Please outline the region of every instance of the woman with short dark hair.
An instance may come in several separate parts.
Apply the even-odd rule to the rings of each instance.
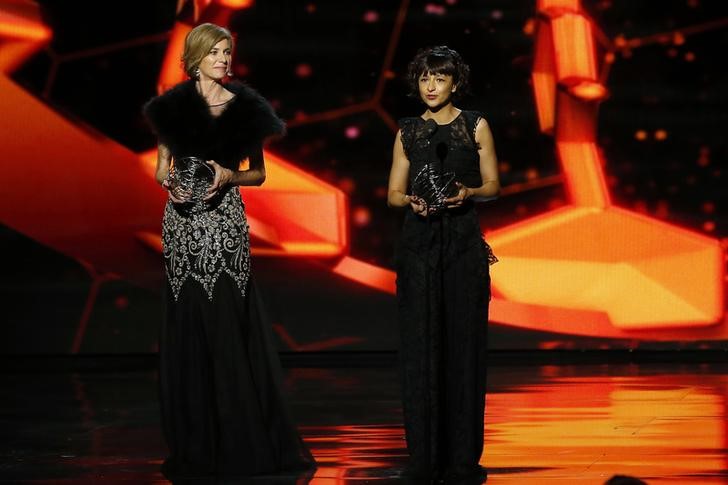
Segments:
[[[388,192],[388,206],[407,208],[396,255],[397,291],[401,341],[400,355],[403,383],[403,406],[407,443],[410,459],[408,474],[429,479],[470,477],[480,481],[486,472],[479,464],[483,449],[488,310],[490,295],[489,265],[497,260],[483,238],[473,201],[497,196],[499,189],[496,157],[491,132],[483,116],[479,112],[460,110],[452,102],[467,91],[469,68],[457,52],[443,45],[421,50],[409,64],[408,79],[411,90],[426,106],[423,115],[401,119],[394,145]]]

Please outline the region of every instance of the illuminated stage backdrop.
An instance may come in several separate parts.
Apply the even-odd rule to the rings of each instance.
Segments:
[[[612,1],[542,0],[535,2],[402,2],[395,8],[381,1],[355,11],[327,2],[292,7],[274,2],[183,2],[175,17],[161,14],[134,28],[170,34],[118,32],[114,43],[98,32],[106,47],[86,45],[74,34],[73,8],[22,2],[0,3],[1,109],[0,141],[4,154],[0,216],[8,249],[2,293],[13,300],[5,327],[4,352],[122,352],[154,350],[158,314],[156,289],[161,284],[160,223],[164,194],[152,180],[155,155],[137,110],[145,99],[183,79],[178,61],[184,36],[197,22],[210,21],[231,26],[238,40],[236,72],[262,91],[288,120],[289,135],[266,151],[268,178],[264,187],[244,189],[256,267],[282,348],[297,350],[395,349],[394,277],[388,255],[393,249],[398,222],[384,207],[386,175],[397,116],[421,109],[405,100],[402,76],[407,59],[423,44],[449,43],[472,62],[476,95],[471,105],[485,110],[494,130],[504,185],[503,198],[481,209],[484,232],[501,261],[492,268],[491,340],[496,348],[657,346],[661,348],[725,346],[728,338],[725,310],[725,255],[716,234],[725,234],[718,190],[707,184],[700,209],[710,217],[697,228],[665,208],[665,201],[657,196],[658,211],[618,201],[620,173],[609,173],[611,147],[635,143],[668,145],[685,132],[635,130],[633,140],[600,135],[600,115],[620,100],[620,89],[611,89],[611,75],[640,48],[661,45],[668,58],[694,59],[691,42],[710,56],[709,42],[693,42],[693,36],[725,35],[728,18],[698,4],[679,7],[695,10],[682,25],[648,35],[612,34],[600,21],[620,30],[619,15],[642,21],[644,13]],[[725,150],[709,133],[700,140],[700,166],[710,170],[710,150]],[[344,40],[339,48],[325,41],[322,25]],[[96,86],[94,78],[116,71],[117,82]],[[144,17],[129,5],[116,5],[132,20]],[[82,99],[82,95],[104,98],[101,105]],[[157,56],[136,51],[155,45]],[[484,80],[489,97],[476,94]],[[38,343],[39,331],[49,337]]]

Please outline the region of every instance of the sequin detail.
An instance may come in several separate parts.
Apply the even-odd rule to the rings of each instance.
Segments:
[[[188,214],[177,210],[172,202],[168,201],[164,211],[163,226],[163,253],[166,273],[175,301],[177,301],[183,285],[191,277],[202,286],[212,302],[215,284],[222,273],[228,274],[236,283],[243,296],[245,296],[250,270],[249,229],[238,187],[234,187],[224,195],[219,205],[212,210]]]

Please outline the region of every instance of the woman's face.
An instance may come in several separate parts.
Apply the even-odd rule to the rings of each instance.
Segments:
[[[199,64],[200,76],[201,80],[203,77],[219,81],[225,77],[231,62],[231,42],[227,39],[223,39],[215,45]]]
[[[456,86],[453,81],[453,76],[448,74],[428,73],[422,73],[419,79],[419,91],[422,101],[430,108],[435,108],[444,105],[448,103],[452,94],[456,91]]]

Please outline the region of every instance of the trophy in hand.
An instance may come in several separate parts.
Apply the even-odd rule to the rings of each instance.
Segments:
[[[411,187],[413,194],[423,200],[427,207],[429,215],[437,214],[446,208],[446,199],[457,194],[458,188],[455,182],[455,174],[451,172],[443,172],[438,169],[438,164],[427,163],[416,175]]]
[[[207,193],[207,191],[214,179],[215,172],[203,159],[196,157],[184,157],[174,160],[169,176],[169,183],[170,189],[175,196],[186,200],[192,207],[193,213],[195,208],[199,208],[204,209],[202,202]]]

